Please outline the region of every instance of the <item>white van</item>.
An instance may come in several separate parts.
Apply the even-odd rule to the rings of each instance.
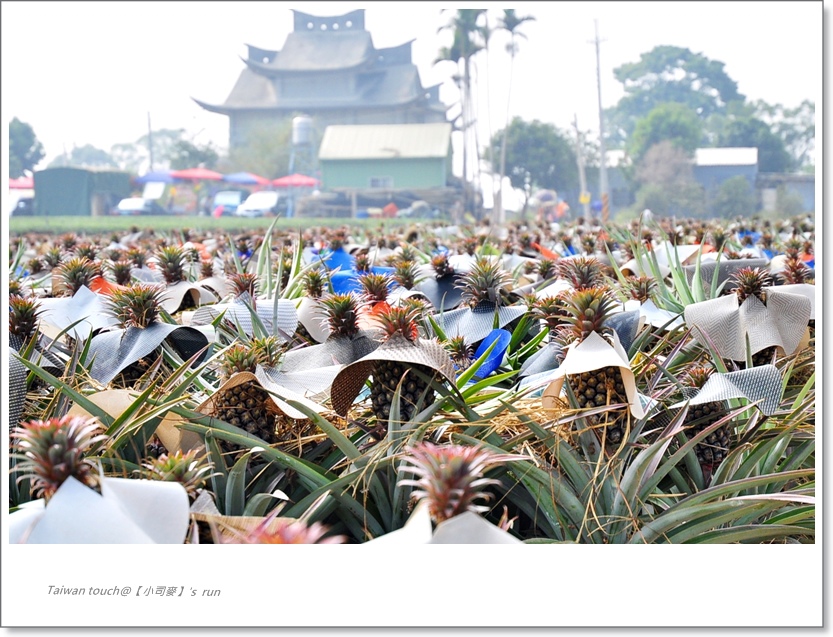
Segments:
[[[249,217],[254,217],[271,216],[277,214],[279,196],[277,192],[273,191],[260,191],[251,194],[234,212],[234,216]]]

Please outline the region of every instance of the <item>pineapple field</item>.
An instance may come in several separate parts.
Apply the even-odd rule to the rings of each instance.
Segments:
[[[275,221],[252,227],[62,229],[50,232],[12,227],[9,260],[9,530],[11,543],[326,544],[771,544],[814,544],[816,515],[815,348],[815,229],[810,218],[770,221],[753,219],[635,221],[605,224],[583,218],[559,225],[339,225],[292,228]],[[67,516],[98,516],[96,524],[66,524]],[[153,516],[137,512],[148,498],[155,502]]]

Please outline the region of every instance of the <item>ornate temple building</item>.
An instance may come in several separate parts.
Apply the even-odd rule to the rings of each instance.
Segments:
[[[294,31],[288,35],[282,50],[267,50],[248,45],[246,65],[224,104],[214,105],[194,99],[203,109],[230,117],[230,149],[242,145],[259,127],[303,115],[311,117],[313,127],[320,137],[328,125],[436,123],[446,121],[446,107],[439,101],[439,85],[423,88],[416,65],[412,62],[411,41],[394,47],[378,49],[374,47],[370,33],[365,29],[364,10],[360,9],[338,17],[318,17],[294,10]]]

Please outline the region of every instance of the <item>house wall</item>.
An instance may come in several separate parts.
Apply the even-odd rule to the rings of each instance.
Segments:
[[[447,164],[446,158],[407,158],[403,159],[341,160],[321,160],[322,187],[326,189],[343,188],[357,188],[364,189],[374,187],[381,187],[393,189],[408,189],[438,188],[446,186]],[[370,183],[372,179],[385,180],[376,182],[374,186]]]

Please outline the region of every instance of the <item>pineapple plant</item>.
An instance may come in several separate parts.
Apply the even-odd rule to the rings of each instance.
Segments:
[[[535,270],[540,277],[544,281],[555,278],[558,274],[558,268],[556,260],[545,258],[541,258],[534,264]]]
[[[106,439],[105,435],[98,433],[100,426],[95,420],[69,415],[63,417],[28,421],[20,424],[10,434],[13,456],[17,461],[14,471],[30,478],[33,496],[42,497],[48,502],[62,484],[70,477],[93,489],[98,489],[98,473],[94,462],[86,457],[94,445]]]
[[[158,261],[159,268],[167,285],[172,285],[187,280],[185,268],[186,262],[186,255],[182,248],[178,246],[163,246],[156,251],[155,255]]]
[[[448,338],[444,345],[450,356],[452,361],[457,369],[464,370],[471,366],[475,359],[473,359],[475,351],[472,345],[466,343],[465,338],[459,335],[455,335]]]
[[[37,334],[38,322],[41,311],[40,305],[36,298],[13,295],[9,299],[9,319],[10,343],[14,348],[15,344],[21,346]]]
[[[355,255],[355,260],[354,267],[357,272],[362,273],[367,273],[371,271],[372,266],[372,262],[368,252],[363,251]]]
[[[142,469],[135,472],[145,479],[182,483],[191,502],[195,500],[200,491],[211,476],[211,467],[205,455],[200,456],[198,450],[194,449],[185,453],[180,450],[170,454],[166,453],[143,462]]]
[[[449,262],[449,258],[447,253],[444,252],[432,257],[431,265],[435,273],[435,277],[437,280],[444,279],[447,277],[451,277],[455,275],[455,271],[453,267]]]
[[[400,259],[395,266],[395,270],[393,274],[393,278],[399,286],[407,290],[413,289],[417,286],[421,279],[419,268],[413,260]]]
[[[654,278],[650,276],[631,276],[627,278],[627,291],[631,299],[638,300],[641,305],[651,299],[657,287],[657,284]]]
[[[209,259],[200,260],[200,279],[205,279],[210,278],[214,276],[214,265],[213,260]]]
[[[387,300],[390,286],[393,280],[391,276],[384,274],[367,273],[363,274],[358,277],[358,282],[362,289],[367,302],[373,307],[377,304],[383,304],[387,305]]]
[[[138,248],[131,248],[127,250],[126,257],[136,268],[142,268],[147,264],[148,256],[145,250]]]
[[[720,427],[695,446],[695,453],[705,475],[710,476],[717,467],[725,458],[731,446],[731,429],[728,423]],[[714,401],[690,406],[683,423],[684,427],[689,438],[695,436],[725,416],[727,412],[723,401]],[[701,389],[713,372],[712,368],[698,365],[689,370],[683,385],[693,391]]]
[[[350,338],[359,334],[359,317],[364,311],[366,305],[364,301],[354,294],[341,294],[335,293],[324,296],[320,301],[323,312],[332,337],[341,338]]]
[[[567,332],[574,342],[581,343],[593,332],[599,335],[605,340],[611,343],[611,330],[605,327],[605,323],[615,303],[605,287],[592,287],[587,289],[578,290],[565,297],[566,308],[570,315],[565,320],[569,325]],[[567,375],[566,381],[580,408],[589,408],[621,403],[629,404],[620,368],[614,367],[604,367],[572,375]],[[628,423],[627,407],[622,410],[589,416],[590,425],[601,428],[603,438],[607,444],[619,444],[626,434]]]
[[[430,379],[435,374],[430,367],[399,360],[376,360],[372,371],[371,394],[373,409],[378,421],[387,422],[390,415],[394,392],[402,379],[408,374],[402,386],[400,395],[401,401],[400,410],[403,421],[408,422],[413,415],[419,399],[428,388],[428,382],[417,374],[407,373],[416,368]],[[420,336],[415,320],[417,313],[412,309],[401,307],[394,307],[378,315],[377,320],[382,329],[384,341],[391,345],[403,340],[413,344]],[[425,405],[429,404],[433,397],[432,390]]]
[[[227,349],[223,356],[221,370],[227,380],[212,398],[213,406],[213,416],[221,420],[263,440],[269,445],[277,443],[278,439],[276,432],[276,414],[278,410],[268,393],[253,376],[258,364],[258,354],[249,346],[242,343],[235,343]],[[240,449],[238,445],[220,440],[219,444],[224,453],[236,454]],[[229,382],[236,374],[247,373],[242,382]]]
[[[72,257],[58,267],[57,272],[59,290],[63,292],[65,296],[72,296],[85,286],[89,288],[93,280],[97,276],[95,264],[85,257]]]
[[[574,258],[560,260],[558,264],[559,276],[569,282],[575,290],[582,290],[592,288],[596,288],[605,285],[606,281],[604,270],[605,266],[594,256],[579,256]]]
[[[134,328],[145,329],[157,322],[160,313],[161,291],[158,287],[144,284],[133,284],[114,290],[108,297],[107,310],[114,315],[123,329]],[[157,347],[154,351],[133,362],[118,373],[112,382],[116,387],[132,387],[149,372],[160,357],[161,350]]]
[[[133,265],[129,260],[123,259],[112,261],[110,268],[113,274],[115,281],[118,285],[125,286],[129,285],[132,281],[132,272],[131,272]]]
[[[505,304],[507,291],[512,281],[511,275],[504,271],[500,263],[481,257],[475,261],[470,271],[461,276],[457,285],[462,291],[463,302],[472,309],[483,308],[494,308]]]
[[[56,268],[60,265],[64,258],[62,250],[59,246],[51,246],[43,253],[43,260],[46,266],[51,270]]]
[[[737,270],[730,277],[730,283],[735,288],[734,292],[737,296],[739,307],[750,297],[754,297],[766,307],[766,293],[764,288],[772,286],[773,282],[772,276],[767,269],[745,267]],[[752,354],[752,365],[757,366],[772,363],[776,353],[776,346],[770,346]]]
[[[421,442],[408,449],[400,472],[414,475],[414,479],[399,479],[398,485],[417,487],[412,494],[413,501],[425,500],[433,523],[438,524],[466,512],[483,513],[490,509],[478,501],[488,501],[493,496],[484,489],[491,485],[499,484],[498,480],[485,477],[486,472],[496,465],[523,458],[507,454],[497,454],[487,449],[477,446],[451,445],[436,445],[429,442]]]
[[[256,295],[257,285],[257,274],[248,272],[232,272],[226,277],[236,298],[243,294],[248,294],[254,303]]]

